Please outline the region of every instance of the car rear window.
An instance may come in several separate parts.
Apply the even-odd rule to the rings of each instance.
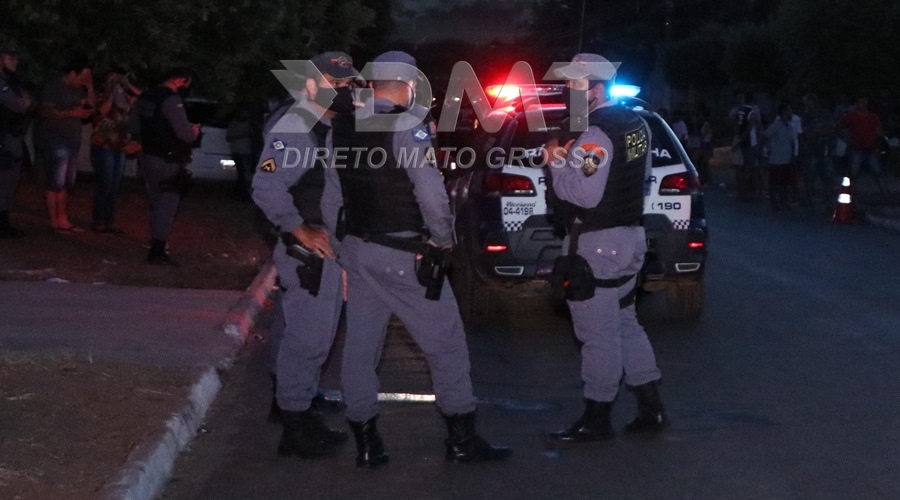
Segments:
[[[658,115],[647,113],[642,113],[642,117],[647,121],[651,131],[651,143],[652,167],[657,168],[685,163],[681,156],[685,154],[680,144],[677,144],[673,134],[665,123]]]

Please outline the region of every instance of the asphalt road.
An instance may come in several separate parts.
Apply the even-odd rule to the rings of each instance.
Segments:
[[[634,498],[695,499],[900,498],[900,374],[896,368],[900,346],[900,259],[900,236],[876,228],[830,224],[828,217],[801,211],[772,215],[764,204],[742,204],[718,189],[707,194],[710,234],[705,313],[697,323],[672,324],[658,317],[658,297],[651,296],[639,309],[664,373],[662,392],[674,425],[668,433],[655,439],[636,439],[621,435],[608,444],[559,447],[544,440],[543,433],[568,425],[581,411],[578,350],[567,318],[542,297],[506,294],[498,301],[494,325],[469,332],[481,432],[492,441],[514,447],[514,457],[505,463],[463,466],[447,464],[442,460],[444,428],[432,404],[423,403],[384,403],[380,425],[392,463],[376,471],[355,469],[352,441],[334,458],[316,461],[281,459],[274,454],[280,428],[264,421],[270,398],[265,365],[265,327],[260,329],[260,341],[247,347],[234,369],[224,375],[225,386],[199,436],[181,458],[163,498],[376,498]],[[395,324],[383,364],[383,391],[418,391],[428,388],[428,373],[418,353]],[[623,392],[614,410],[614,424],[620,429],[634,414],[632,395]],[[329,417],[334,425],[343,425],[340,415]],[[333,369],[325,380],[335,386]]]

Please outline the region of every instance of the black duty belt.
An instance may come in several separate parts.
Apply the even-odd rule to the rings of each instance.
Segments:
[[[391,236],[384,234],[375,233],[377,234],[369,234],[357,235],[363,241],[410,253],[419,254],[424,254],[428,247],[428,243],[422,240],[422,236],[416,236],[407,238]]]
[[[633,274],[611,279],[602,279],[594,278],[594,285],[599,288],[618,288],[628,283],[637,274]],[[577,253],[578,240],[582,232],[589,229],[584,227],[582,223],[575,223],[570,231],[570,238],[569,253],[573,255]],[[637,282],[635,282],[635,286],[624,296],[619,299],[619,306],[622,310],[636,302]]]

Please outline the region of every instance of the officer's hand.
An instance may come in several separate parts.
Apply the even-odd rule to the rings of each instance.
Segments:
[[[555,162],[565,159],[568,153],[568,151],[572,146],[576,140],[571,139],[564,144],[566,145],[560,145],[558,138],[551,138],[545,145],[543,149],[544,161],[544,165],[549,165]]]
[[[304,223],[291,231],[291,232],[303,245],[323,258],[333,259],[335,255],[330,243],[328,234],[324,229],[318,228],[314,228]]]
[[[79,108],[72,110],[72,114],[77,118],[84,119],[91,117],[93,113],[93,108]]]

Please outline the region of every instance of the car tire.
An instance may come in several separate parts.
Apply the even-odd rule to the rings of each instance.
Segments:
[[[460,314],[464,323],[469,326],[475,326],[481,324],[487,317],[490,311],[491,291],[481,280],[471,264],[467,265],[458,265],[451,271],[450,282],[459,307]]]
[[[685,320],[694,320],[699,318],[702,312],[704,300],[704,282],[701,280],[690,280],[672,282],[665,290],[666,306],[666,314],[670,319]]]

